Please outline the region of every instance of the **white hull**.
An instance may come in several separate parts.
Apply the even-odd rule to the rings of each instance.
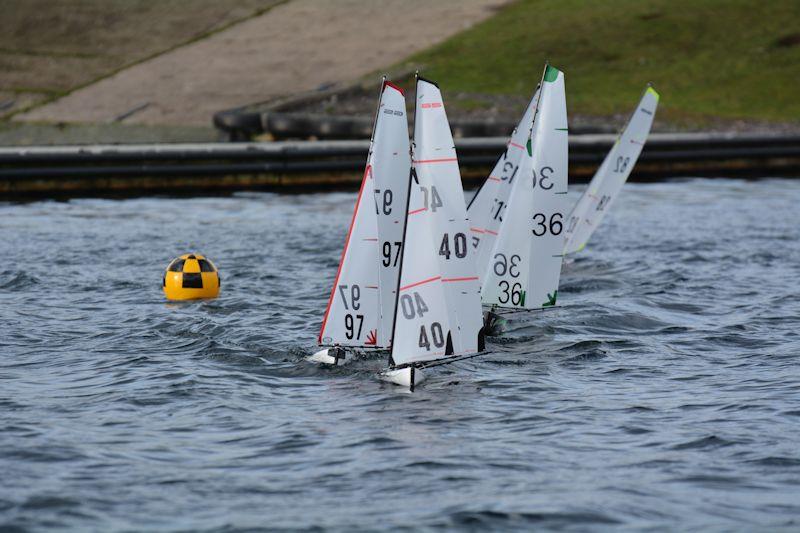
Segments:
[[[306,361],[335,366],[339,365],[340,366],[345,364],[354,358],[354,354],[346,352],[346,351],[340,348],[325,348],[320,350],[307,358]]]
[[[381,373],[381,379],[388,382],[404,387],[412,389],[423,382],[425,378],[424,374],[419,369],[410,366],[398,369],[388,370]]]

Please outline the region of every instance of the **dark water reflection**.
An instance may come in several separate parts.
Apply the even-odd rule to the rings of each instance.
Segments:
[[[313,346],[352,206],[353,194],[241,194],[230,198],[93,200],[0,205],[0,527],[20,528],[235,530],[253,528],[409,529],[419,527],[595,529],[599,528],[738,529],[800,526],[800,288],[800,181],[689,180],[658,184],[630,184],[588,249],[564,270],[560,309],[513,321],[509,335],[491,340],[487,356],[438,368],[420,390],[407,395],[375,379],[384,360],[364,361],[345,369],[319,369],[301,359]],[[192,250],[210,255],[223,273],[222,295],[215,302],[167,304],[160,293],[160,274],[173,256]]]

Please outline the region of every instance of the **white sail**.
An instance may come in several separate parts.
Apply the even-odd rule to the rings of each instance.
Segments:
[[[525,153],[540,92],[538,87],[522,118],[510,137],[506,149],[485,181],[472,199],[467,210],[470,225],[471,243],[476,253],[476,271],[481,275],[488,269],[492,251],[508,204],[510,193],[516,179],[521,175],[519,165]]]
[[[336,278],[331,293],[318,340],[319,344],[355,347],[389,347],[399,268],[399,261],[410,164],[407,118],[405,111],[405,101],[401,90],[390,83],[383,82],[368,160]]]
[[[430,212],[435,248],[445,293],[455,355],[475,353],[481,349],[481,331],[483,323],[480,304],[479,279],[475,263],[474,250],[469,244],[469,225],[455,147],[438,85],[418,77],[417,84],[413,153],[412,163],[426,207]]]
[[[468,227],[463,193],[454,145],[439,89],[433,82],[417,78],[414,140],[412,152],[412,168],[401,260],[401,268],[391,356],[395,368],[384,373],[384,377],[396,383],[410,385],[421,381],[421,375],[411,364],[436,360],[444,357],[471,354],[481,349],[482,319],[477,275],[467,238]]]
[[[379,346],[386,347],[390,346],[394,314],[396,293],[400,266],[400,253],[402,244],[410,167],[410,150],[405,100],[402,90],[389,82],[384,82],[371,153],[371,165],[374,182],[374,192],[378,225],[379,267],[380,321],[377,338]]]
[[[344,248],[318,339],[320,345],[337,345],[355,347],[377,347],[377,332],[380,319],[379,272],[376,266],[379,260],[378,243],[378,227],[374,196],[370,193],[374,188],[374,180],[369,163],[364,174]]]
[[[608,210],[618,196],[624,184],[631,173],[643,148],[650,131],[660,96],[652,87],[648,87],[635,111],[624,130],[593,177],[586,190],[573,209],[566,227],[564,254],[570,254],[582,250]]]
[[[562,258],[565,203],[567,189],[568,135],[564,80],[564,74],[548,65],[545,70],[527,151],[520,162],[519,179],[513,185],[505,215],[490,258],[489,266],[482,280],[482,297],[484,303],[506,307],[533,309],[552,306],[556,303]]]
[[[399,298],[396,304],[394,334],[391,354],[394,365],[400,366],[442,358],[452,353],[452,336],[444,285],[436,250],[434,214],[429,208],[429,200],[416,179],[412,179],[402,255],[401,277],[399,285]]]

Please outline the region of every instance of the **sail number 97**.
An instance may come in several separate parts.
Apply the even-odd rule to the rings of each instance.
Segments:
[[[361,290],[357,283],[352,285],[339,285],[338,288],[345,310],[352,310],[356,311],[360,309],[360,302]],[[347,339],[360,339],[363,324],[364,314],[352,314],[348,313],[344,315],[345,331],[345,335]],[[348,295],[349,297],[349,306],[348,303]]]
[[[393,243],[389,241],[384,241],[382,248],[382,254],[383,256],[382,263],[384,267],[397,266],[399,261],[400,252],[402,244],[399,240]]]
[[[339,285],[338,287],[345,310],[350,310],[351,306],[353,310],[360,310],[360,298],[361,292],[360,287],[357,283],[352,285]],[[348,292],[350,298],[350,307],[348,304]],[[350,290],[348,291],[348,286]]]
[[[381,210],[384,215],[391,215],[392,209],[393,193],[391,189],[385,189],[381,195],[381,189],[375,189],[374,192],[376,196],[376,214],[381,214]],[[379,206],[380,203],[383,206]]]
[[[555,213],[549,217],[549,222],[546,215],[542,213],[538,213],[533,215],[534,226],[532,230],[534,236],[542,236],[549,232],[551,235],[559,235],[563,229],[563,225],[562,221],[563,217],[561,213]]]
[[[352,314],[346,314],[344,318],[345,324],[345,335],[347,339],[354,339],[352,338],[360,339],[363,324],[364,314],[358,314],[354,315]],[[356,331],[356,321],[358,322]]]

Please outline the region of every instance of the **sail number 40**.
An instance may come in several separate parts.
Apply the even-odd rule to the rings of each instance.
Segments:
[[[457,258],[464,258],[467,254],[467,242],[465,234],[461,233],[457,233],[453,235],[453,246],[452,248],[453,252]],[[444,256],[446,260],[451,258],[451,250],[449,233],[444,233],[438,254]]]
[[[424,200],[423,204],[425,209],[429,209],[433,212],[436,212],[438,208],[442,207],[443,203],[441,197],[438,192],[435,186],[431,186],[429,191],[428,187],[424,186],[419,186],[424,196]]]
[[[431,348],[431,340],[436,348],[442,348],[445,344],[445,340],[442,327],[439,322],[433,322],[430,326],[430,339],[426,330],[425,325],[420,325],[419,347],[424,348],[429,352]]]
[[[409,320],[416,318],[417,316],[422,317],[429,309],[421,296],[418,292],[414,292],[413,296],[409,294],[403,294],[400,298],[400,306],[404,317]]]
[[[418,317],[421,318],[430,310],[419,292],[414,292],[411,294],[403,294],[400,298],[400,307],[404,317],[409,321]],[[429,352],[431,348],[431,341],[436,348],[442,348],[445,344],[445,340],[442,327],[439,322],[432,322],[429,328],[430,336],[424,324],[420,325],[419,343],[419,347],[424,348]]]

